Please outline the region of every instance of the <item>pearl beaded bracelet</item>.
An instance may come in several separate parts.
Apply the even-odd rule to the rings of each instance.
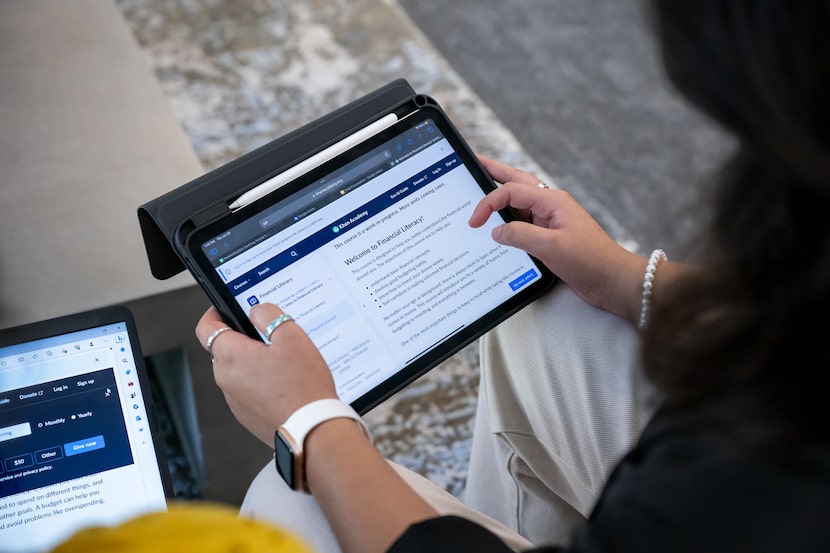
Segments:
[[[652,291],[656,268],[661,261],[668,260],[665,252],[661,249],[655,249],[651,254],[645,270],[642,293],[642,304],[638,327],[641,329],[645,327],[647,320],[648,313],[650,308]]]

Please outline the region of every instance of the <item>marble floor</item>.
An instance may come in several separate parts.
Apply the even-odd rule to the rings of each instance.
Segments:
[[[417,91],[433,96],[442,105],[474,149],[544,175],[514,137],[456,73],[395,2],[380,0],[116,0],[207,171],[215,168],[394,79],[404,76]],[[366,415],[379,449],[388,457],[424,475],[458,496],[463,492],[478,382],[478,350],[475,342]]]

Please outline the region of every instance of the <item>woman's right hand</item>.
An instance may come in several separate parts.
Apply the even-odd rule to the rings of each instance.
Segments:
[[[517,210],[527,221],[514,221],[496,227],[491,235],[498,243],[522,249],[540,260],[587,302],[636,322],[640,315],[643,274],[648,260],[625,249],[610,237],[591,216],[566,191],[538,187],[539,179],[510,166],[483,156],[478,157],[493,179],[504,184],[486,196],[476,207],[469,221],[470,225],[477,228],[483,225],[492,213],[509,206]]]

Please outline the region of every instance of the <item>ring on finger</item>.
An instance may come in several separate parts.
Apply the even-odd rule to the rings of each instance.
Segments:
[[[216,330],[207,338],[205,347],[212,357],[212,347],[215,340],[220,334],[226,331],[232,330],[229,326],[224,326]]]
[[[550,186],[541,181],[540,181],[535,185],[537,188],[544,189],[550,189]]]
[[[285,313],[271,321],[266,327],[264,331],[264,335],[269,342],[271,336],[278,326],[288,321],[294,321],[294,318],[290,315]]]

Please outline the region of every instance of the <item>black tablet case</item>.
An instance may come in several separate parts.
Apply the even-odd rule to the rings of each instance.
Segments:
[[[398,79],[231,162],[207,173],[139,207],[138,217],[152,274],[156,279],[167,279],[183,271],[187,267],[177,247],[193,229],[198,228],[230,213],[229,204],[244,192],[262,181],[262,175],[282,172],[389,113],[404,107],[407,103],[437,105],[431,98],[417,94],[406,80]]]

